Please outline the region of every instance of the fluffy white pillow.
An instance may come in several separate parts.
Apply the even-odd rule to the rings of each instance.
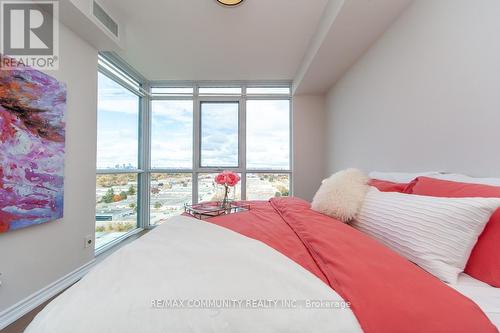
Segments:
[[[458,276],[464,269],[473,247],[493,212],[500,206],[500,198],[442,198],[405,194],[394,192],[381,192],[372,187],[367,194],[363,205],[356,219],[352,225],[361,231],[370,235],[400,254],[442,280],[449,283],[456,283]]]
[[[355,169],[347,169],[336,173],[324,180],[314,197],[311,205],[312,209],[345,222],[352,220],[356,215],[361,207],[365,196],[369,188],[367,184],[369,179],[362,171]]]

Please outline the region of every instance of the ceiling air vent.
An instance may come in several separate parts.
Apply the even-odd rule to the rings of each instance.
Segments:
[[[118,25],[105,11],[96,1],[93,1],[93,15],[111,32],[114,36],[118,37]]]

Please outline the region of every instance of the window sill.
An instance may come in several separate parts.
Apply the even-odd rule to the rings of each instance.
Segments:
[[[143,231],[145,229],[141,228],[137,228],[133,230],[103,245],[102,245],[95,249],[95,255],[96,257],[104,253],[118,245],[130,237],[135,235]]]

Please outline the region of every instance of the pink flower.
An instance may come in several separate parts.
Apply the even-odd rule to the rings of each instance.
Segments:
[[[233,187],[234,186],[240,181],[240,176],[237,174],[231,171],[224,171],[216,176],[214,180],[217,184],[227,186]]]
[[[227,179],[226,183],[227,185],[232,187],[236,185],[240,180],[240,178],[236,173],[232,172],[227,172],[226,175],[226,179]]]
[[[222,173],[218,174],[215,178],[215,182],[220,185],[225,185],[227,181],[227,179],[226,174]]]

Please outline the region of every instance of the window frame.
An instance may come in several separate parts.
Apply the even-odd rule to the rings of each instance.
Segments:
[[[106,66],[98,65],[98,71],[115,81],[139,97],[139,117],[138,122],[139,130],[138,165],[137,169],[96,169],[96,176],[102,174],[109,174],[132,173],[137,174],[138,183],[137,194],[137,228],[99,248],[96,248],[96,255],[105,251],[128,237],[145,229],[157,227],[151,224],[150,215],[151,174],[190,174],[192,181],[192,202],[197,203],[199,199],[198,187],[199,174],[214,173],[229,170],[241,174],[241,199],[245,200],[247,196],[247,174],[289,174],[289,193],[293,195],[293,113],[292,82],[286,81],[148,81],[116,55],[108,52],[101,52],[98,57],[106,60]],[[246,142],[247,138],[246,127],[246,107],[249,100],[289,100],[289,169],[285,170],[277,169],[247,169],[246,162]],[[153,100],[182,100],[193,101],[193,149],[192,168],[188,169],[170,168],[151,168],[152,119],[152,104]],[[238,102],[239,106],[238,119],[239,126],[238,133],[238,167],[207,167],[201,166],[201,107],[202,102]],[[247,95],[247,87],[256,88],[289,88],[289,94],[253,94]],[[241,88],[241,94],[199,94],[199,88]],[[152,94],[152,88],[193,88],[193,94]],[[133,85],[106,68],[110,63],[129,79],[133,80]]]
[[[242,113],[242,103],[240,99],[215,97],[213,98],[201,97],[198,104],[199,108],[199,123],[193,125],[199,127],[199,139],[198,146],[192,147],[197,150],[196,154],[198,158],[198,161],[194,163],[197,167],[197,169],[204,170],[237,170],[241,168],[243,164],[241,160],[241,149],[242,144],[241,139]],[[203,127],[202,112],[202,104],[238,104],[238,129],[237,133],[238,137],[238,147],[237,166],[218,166],[202,165],[202,131]]]
[[[207,173],[218,173],[226,169],[241,174],[241,199],[246,200],[247,174],[289,174],[289,193],[293,196],[293,111],[292,88],[291,82],[287,81],[265,82],[242,82],[212,81],[208,82],[164,81],[151,81],[148,86],[156,88],[193,88],[193,94],[189,96],[161,95],[148,94],[150,109],[153,100],[193,100],[193,169],[158,168],[146,170],[146,173],[192,173],[192,202],[197,203],[199,199],[198,186],[199,175]],[[289,100],[289,169],[247,169],[246,164],[246,105],[248,100]],[[238,160],[240,164],[236,167],[213,167],[201,166],[201,106],[202,102],[239,102],[239,129],[238,133],[239,139]],[[199,87],[206,87],[225,88],[238,87],[242,89],[241,95],[215,94],[199,94]],[[289,88],[289,94],[246,94],[247,87],[278,88]]]

